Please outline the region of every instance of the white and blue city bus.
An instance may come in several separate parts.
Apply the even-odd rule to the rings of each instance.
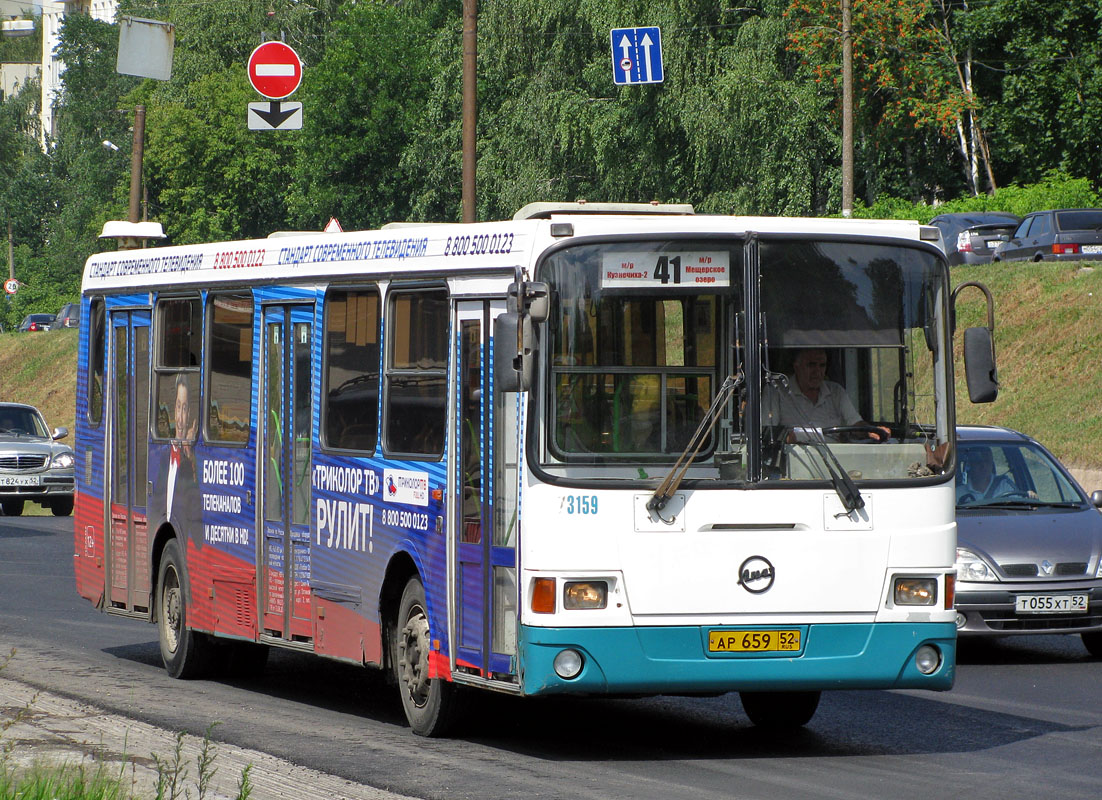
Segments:
[[[773,727],[805,724],[826,688],[951,688],[955,666],[952,305],[947,266],[932,229],[910,222],[704,216],[684,205],[532,204],[508,222],[388,226],[378,231],[277,235],[261,240],[109,252],[88,259],[83,281],[76,434],[75,574],[79,593],[105,611],[157,623],[165,669],[178,678],[261,669],[270,647],[288,648],[390,670],[415,733],[439,736],[452,720],[457,690],[489,689],[518,694],[634,695],[738,692],[752,722]],[[813,352],[851,418],[833,424],[777,411],[801,389],[792,366],[801,352]],[[977,401],[995,395],[990,327],[966,330],[970,390]]]

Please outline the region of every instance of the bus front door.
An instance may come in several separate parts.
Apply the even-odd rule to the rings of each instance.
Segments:
[[[258,506],[261,554],[259,598],[265,636],[307,644],[312,643],[312,616],[309,520],[311,477],[312,383],[311,360],[313,324],[312,304],[266,306],[264,319],[258,430],[260,438],[258,450],[258,472],[261,482]]]
[[[457,303],[452,329],[456,335],[453,409],[457,409],[452,451],[460,456],[451,464],[455,501],[450,512],[451,670],[457,679],[475,678],[516,685],[516,632],[517,610],[515,529],[517,458],[516,396],[493,392],[490,332],[493,317],[504,310],[504,301],[462,301]]]
[[[109,376],[107,442],[109,512],[106,537],[109,611],[145,615],[149,608],[152,579],[147,526],[147,473],[149,392],[150,314],[148,308],[110,311],[111,350]]]

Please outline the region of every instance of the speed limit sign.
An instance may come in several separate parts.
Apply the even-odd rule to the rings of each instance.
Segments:
[[[9,294],[14,294],[18,291],[19,283],[16,279],[12,278],[5,281],[4,285],[5,291]]]

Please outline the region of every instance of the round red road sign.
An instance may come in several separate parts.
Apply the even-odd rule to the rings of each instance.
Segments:
[[[302,63],[294,49],[280,41],[269,41],[258,46],[251,54],[248,63],[248,77],[254,89],[263,96],[273,100],[285,98],[298,89],[302,78]]]

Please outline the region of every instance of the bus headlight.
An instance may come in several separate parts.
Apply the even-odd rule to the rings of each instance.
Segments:
[[[894,588],[894,601],[896,605],[931,606],[937,602],[937,579],[932,577],[896,577]]]
[[[607,605],[607,581],[577,581],[575,582],[566,582],[564,586],[563,607],[568,610],[589,609],[604,609]]]

